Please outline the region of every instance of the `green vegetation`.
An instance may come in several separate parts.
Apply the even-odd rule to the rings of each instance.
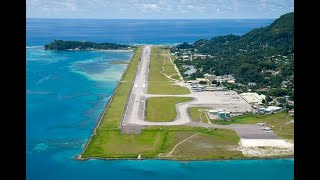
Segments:
[[[164,157],[172,157],[176,159],[186,159],[190,160],[195,159],[231,159],[242,158],[244,157],[241,151],[237,150],[239,138],[234,131],[223,129],[217,129],[209,131],[205,132],[202,132],[196,135],[195,134],[199,132],[193,131],[171,131],[168,133],[166,146],[165,150],[163,154]],[[172,153],[171,152],[176,144],[193,135],[195,135],[191,138],[177,146]]]
[[[208,123],[208,118],[206,116],[205,111],[208,109],[204,108],[202,108],[192,107],[188,109],[189,114],[192,120],[192,121],[199,122]]]
[[[70,41],[56,40],[44,46],[45,50],[63,50],[76,49],[80,50],[101,49],[128,49],[129,47],[128,45],[124,45],[112,43],[99,43],[80,41]]]
[[[119,84],[119,86],[102,119],[101,123],[82,156],[82,158],[136,158],[141,154],[142,158],[178,159],[220,159],[243,158],[241,152],[232,147],[237,144],[239,138],[233,131],[220,129],[212,130],[208,131],[207,128],[181,126],[163,127],[159,126],[153,127],[146,127],[141,134],[135,135],[121,135],[119,127],[122,114],[124,112],[126,103],[129,95],[138,65],[139,59],[142,51],[142,47],[135,49],[135,53],[128,67]],[[168,120],[176,118],[175,104],[181,102],[190,101],[192,98],[168,97],[163,98],[150,98],[151,102],[156,104],[150,106],[150,100],[147,104],[147,112],[151,112],[152,116],[157,116],[151,120],[158,120],[157,118]],[[196,133],[200,133],[191,139],[182,143],[169,155],[178,140],[190,134],[191,135]],[[192,141],[195,137],[197,141]],[[183,146],[183,152],[181,149]]]
[[[184,43],[171,48],[171,52],[175,52],[179,57],[175,62],[182,75],[186,78],[189,76],[183,73],[186,70],[183,65],[194,65],[197,71],[187,78],[192,79],[200,77],[207,73],[219,75],[232,74],[236,79],[238,83],[246,84],[250,82],[256,82],[256,86],[243,89],[237,86],[232,88],[238,88],[245,91],[249,88],[253,91],[258,91],[259,88],[264,88],[268,87],[269,89],[276,88],[267,95],[276,96],[287,95],[292,96],[294,84],[294,24],[294,13],[289,13],[282,16],[267,27],[257,28],[241,36],[231,35],[215,37],[208,40],[201,39],[191,44]],[[181,55],[195,54],[207,55],[205,60],[198,58],[191,60],[183,60]],[[281,92],[281,86],[283,81],[288,81],[288,85],[284,86],[286,92]]]
[[[179,75],[177,71],[175,70],[174,65],[170,66],[173,67],[170,69],[174,70],[172,74],[170,76],[172,79],[177,80],[181,80]],[[171,57],[173,64],[176,59],[177,59],[176,56],[171,55],[169,56]],[[189,94],[190,93],[188,89],[184,88],[183,89],[187,91],[183,94]]]
[[[174,66],[170,61],[169,57],[173,57],[172,56],[168,54],[167,50],[162,47],[159,47],[153,46],[151,52],[150,69],[148,85],[148,93],[151,94],[189,94],[190,92],[188,88],[182,87],[177,85],[176,86],[174,81],[167,77],[168,76],[169,76],[173,79],[177,79],[177,72],[174,67]]]
[[[243,157],[242,153],[236,149],[239,138],[234,131],[222,129],[209,130],[205,128],[188,127],[180,126],[175,126],[171,127],[147,127],[140,135],[122,135],[119,130],[103,130],[104,132],[96,135],[93,138],[90,145],[82,156],[84,158],[94,157],[97,158],[137,158],[140,153],[142,158],[176,159],[224,159],[244,158]],[[177,146],[170,156],[169,154],[173,149],[176,144],[196,133],[200,133],[199,134],[184,142]]]
[[[161,145],[164,138],[164,133],[160,131],[156,131],[152,130],[153,131],[144,130],[141,134],[135,135],[122,135],[120,130],[103,130],[103,132],[98,134],[92,138],[90,145],[82,156],[83,158],[87,157],[120,158],[137,158],[138,155],[142,153],[145,156],[154,156],[155,151],[160,148],[160,144]]]
[[[110,62],[110,64],[129,64],[131,62],[123,61],[114,61]]]
[[[151,94],[168,94],[175,95],[184,94],[188,94],[191,92],[186,88],[184,88],[178,85],[164,84],[157,84],[153,83],[148,85],[148,93]]]
[[[166,73],[176,73],[172,67],[173,65],[171,64],[167,53],[163,48],[159,47],[153,46],[151,51],[150,68],[149,80],[151,83],[154,82],[170,82],[170,78],[169,80],[162,72],[166,71]],[[167,68],[170,68],[168,72]],[[169,75],[171,74],[166,74]]]
[[[180,76],[177,74],[175,74],[171,76],[171,78],[176,80],[180,80]]]
[[[152,97],[147,99],[146,104],[146,120],[154,122],[165,122],[172,121],[176,118],[177,114],[176,110],[175,105],[182,102],[186,102],[191,101],[191,98],[187,97]]]
[[[126,103],[129,97],[129,94],[131,90],[133,82],[137,69],[139,61],[142,51],[142,47],[134,48],[134,54],[121,80],[118,85],[118,88],[115,93],[108,107],[105,112],[104,116],[102,118],[100,125],[97,129],[96,134],[92,138],[90,142],[82,155],[83,158],[89,157],[122,157],[122,155],[117,155],[112,153],[115,149],[111,149],[109,150],[110,146],[109,142],[113,142],[114,139],[117,142],[124,142],[120,140],[125,140],[131,139],[134,144],[134,136],[118,136],[120,132],[119,126],[123,112],[124,112]],[[148,146],[141,146],[142,149]],[[114,146],[119,148],[119,143],[118,146]],[[108,154],[112,154],[112,155],[109,156]],[[148,134],[144,136],[148,136]]]
[[[266,122],[267,126],[271,127],[272,126],[275,133],[282,138],[292,140],[294,139],[294,128],[293,117],[292,117],[286,112],[284,111],[272,114],[262,114],[264,115],[256,114],[249,114],[238,116],[237,116],[230,118],[230,121],[216,120],[218,121],[212,121],[212,123],[224,125],[231,124],[254,124],[259,123]]]
[[[136,73],[140,57],[142,52],[142,48],[140,47],[137,49],[135,49],[135,52],[129,64],[127,69],[119,83],[118,88],[113,97],[102,119],[101,123],[97,131],[97,135],[98,134],[100,129],[111,129],[118,128],[121,120],[122,114],[124,112],[125,108],[133,83],[134,78]]]
[[[184,42],[183,43],[176,46],[178,49],[191,49],[195,47],[191,44]]]
[[[183,65],[194,65],[197,70],[190,78],[201,77],[206,73],[219,75],[228,74],[233,74],[239,83],[257,82],[256,86],[250,88],[254,91],[262,87],[268,87],[266,103],[275,100],[274,96],[280,96],[289,95],[291,100],[294,98],[293,89],[293,12],[283,16],[267,27],[256,29],[242,36],[236,36],[232,35],[217,37],[207,40],[200,40],[192,44],[184,43],[170,50],[178,52],[178,57],[189,51],[206,55],[205,60],[199,58],[192,61],[176,59],[167,52],[168,48],[152,46],[150,70],[148,82],[148,94],[189,94],[189,89],[175,85],[175,81],[180,79],[169,57],[176,63],[179,70],[183,71]],[[134,48],[135,53],[126,70],[111,101],[102,118],[101,123],[81,157],[86,158],[136,158],[140,155],[144,158],[173,159],[185,160],[206,159],[231,159],[244,158],[238,147],[239,138],[234,131],[225,129],[214,129],[184,126],[159,126],[145,127],[140,134],[135,135],[121,134],[119,127],[121,119],[127,103],[142,51],[142,47]],[[273,129],[276,134],[282,138],[292,140],[294,139],[294,129],[293,118],[284,111],[269,115],[248,114],[231,118],[230,121],[211,121],[217,124],[253,124],[264,122]],[[151,97],[146,100],[146,119],[150,121],[165,122],[174,120],[177,115],[175,104],[190,101],[190,97]],[[89,42],[63,41],[56,41],[44,47],[48,49],[60,50],[69,49],[97,49],[102,48],[125,49],[130,46],[105,43],[99,44]],[[205,108],[189,108],[189,113],[193,121],[208,123],[204,112]],[[280,88],[283,81],[288,81],[286,87]],[[277,99],[284,104],[284,98]],[[233,85],[235,89],[243,87]]]

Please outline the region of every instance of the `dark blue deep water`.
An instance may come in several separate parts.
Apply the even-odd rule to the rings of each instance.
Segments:
[[[273,20],[144,20],[74,20],[52,19],[27,19],[26,31],[27,35],[26,62],[27,70],[26,77],[27,87],[26,91],[27,95],[27,132],[26,136],[27,180],[70,180],[74,179],[81,180],[95,180],[115,178],[119,179],[137,178],[141,180],[150,179],[192,179],[201,178],[223,180],[231,180],[235,179],[244,180],[293,180],[293,159],[261,160],[207,161],[182,162],[158,160],[130,161],[104,161],[100,160],[78,161],[72,158],[79,154],[94,128],[103,109],[112,93],[126,66],[119,64],[110,64],[111,61],[128,61],[133,54],[128,51],[70,51],[58,52],[41,50],[41,46],[56,39],[71,40],[83,40],[99,42],[108,42],[142,44],[174,44],[182,42],[192,42],[201,38],[208,38],[219,35],[234,34],[241,35],[254,28],[269,25]]]
[[[44,45],[54,40],[81,40],[99,42],[112,42],[119,43],[142,44],[172,44],[184,42],[193,42],[199,39],[203,38],[207,39],[215,36],[231,34],[241,35],[255,28],[266,26],[272,23],[273,19],[245,20],[247,19],[239,20],[101,20],[97,19],[93,20],[75,19],[26,19],[27,46]]]

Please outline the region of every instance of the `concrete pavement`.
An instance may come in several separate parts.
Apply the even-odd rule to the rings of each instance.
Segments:
[[[139,127],[151,125],[159,126],[182,125],[203,127],[232,129],[243,139],[280,139],[275,133],[265,133],[265,131],[260,130],[259,126],[255,124],[241,124],[221,125],[200,123],[191,121],[188,111],[188,107],[208,107],[218,109],[223,109],[227,111],[252,111],[251,106],[247,103],[234,91],[227,91],[221,92],[217,91],[211,92],[191,92],[191,94],[177,95],[161,95],[147,94],[149,68],[150,60],[151,46],[145,46],[142,52],[141,59],[139,63],[136,75],[122,123],[123,131],[129,133],[133,130],[138,133],[142,131]],[[145,121],[145,117],[146,99],[150,97],[191,97],[193,101],[176,104],[177,116],[172,122],[152,122],[152,120]]]
[[[129,99],[123,119],[122,124],[122,126],[126,126],[132,124],[141,124],[138,122],[142,122],[144,118],[145,106],[146,95],[147,89],[147,84],[149,69],[151,46],[150,47],[149,45],[144,47],[142,52],[141,59],[139,63],[136,75],[134,82]]]
[[[190,97],[194,100],[187,102],[176,104],[177,116],[172,122],[152,122],[152,120],[141,122],[142,125],[182,125],[191,122],[191,118],[189,117],[188,108],[193,107],[205,107],[217,109],[222,109],[228,111],[233,111],[249,112],[252,110],[251,106],[240,97],[236,92],[232,91],[215,91],[211,92],[191,92],[191,94],[175,95],[163,95],[147,94],[146,96],[147,98],[154,97]]]

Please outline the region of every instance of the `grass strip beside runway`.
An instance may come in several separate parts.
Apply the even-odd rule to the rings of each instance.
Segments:
[[[189,97],[152,97],[147,99],[146,104],[146,121],[157,122],[169,122],[174,120],[177,116],[176,107],[175,105],[179,103],[191,101],[192,99]]]

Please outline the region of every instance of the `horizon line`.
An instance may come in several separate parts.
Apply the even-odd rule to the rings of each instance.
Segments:
[[[83,20],[81,19],[92,20],[268,20],[266,19],[271,20],[276,19],[278,18],[191,18],[176,18],[178,19],[170,18],[163,19],[159,18],[63,18],[59,17],[55,18],[49,17],[50,18],[36,17],[26,17],[26,19],[73,19],[77,20],[75,19]]]

